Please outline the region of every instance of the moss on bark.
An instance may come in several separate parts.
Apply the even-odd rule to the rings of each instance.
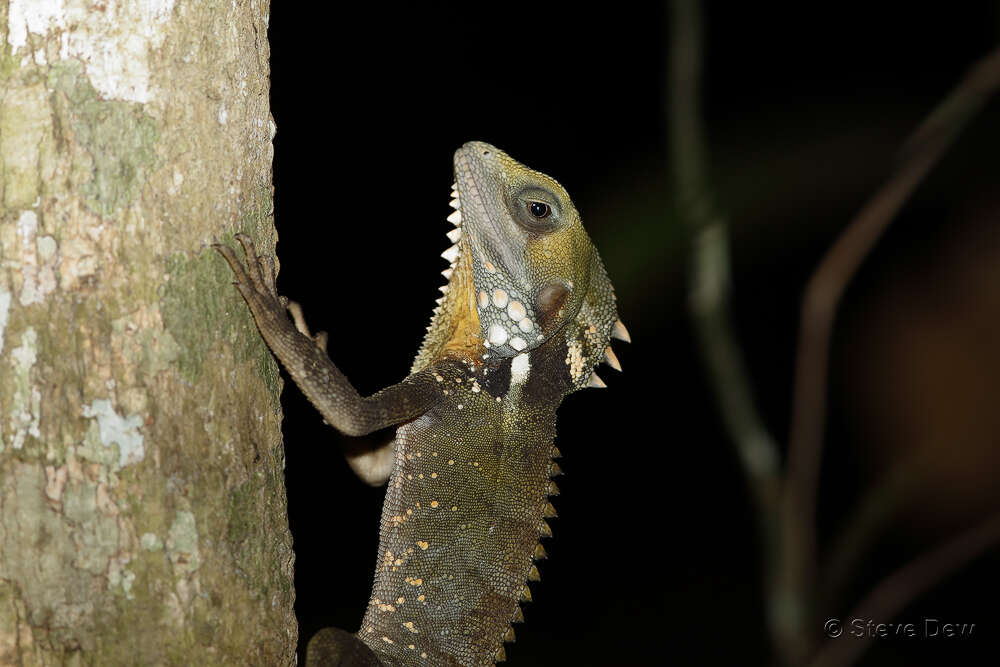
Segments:
[[[0,137],[0,664],[293,664],[296,639],[291,542],[287,524],[276,366],[251,325],[222,260],[207,248],[212,241],[245,230],[273,249],[271,165],[273,128],[268,103],[267,3],[254,1],[220,5],[178,0],[118,4],[68,19],[57,2],[50,11],[18,0],[0,0]]]

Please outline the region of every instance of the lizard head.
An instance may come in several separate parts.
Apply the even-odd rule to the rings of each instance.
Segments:
[[[445,351],[459,351],[471,359],[508,358],[536,348],[557,334],[566,335],[568,365],[581,367],[575,382],[585,386],[593,366],[588,357],[604,351],[617,319],[613,291],[597,253],[583,227],[579,213],[564,188],[553,178],[524,166],[499,149],[484,142],[469,142],[456,151],[454,158],[455,183],[451,205],[455,210],[448,218],[455,227],[448,235],[454,244],[442,254],[452,265],[443,272],[448,279],[415,369],[423,356],[430,357]]]

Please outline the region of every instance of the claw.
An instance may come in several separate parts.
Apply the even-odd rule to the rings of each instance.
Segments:
[[[213,247],[223,256],[236,278],[232,284],[242,291],[243,285],[249,281],[246,271],[242,263],[233,250],[229,246],[222,244],[213,244]]]
[[[265,291],[267,283],[261,270],[260,259],[256,252],[253,240],[247,235],[243,233],[237,233],[235,236],[242,246],[247,259],[247,273],[253,288],[258,291]]]

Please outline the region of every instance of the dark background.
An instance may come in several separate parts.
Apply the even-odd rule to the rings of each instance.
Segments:
[[[569,190],[616,286],[620,313],[635,343],[615,346],[626,372],[600,371],[610,388],[571,395],[560,411],[557,443],[565,456],[549,557],[508,657],[512,664],[769,664],[757,540],[747,489],[702,370],[685,306],[689,242],[675,211],[666,132],[667,10],[654,4],[556,8],[500,3],[416,12],[369,3],[347,9],[324,4],[273,3],[271,20],[272,108],[277,127],[274,180],[281,292],[302,304],[311,328],[329,331],[331,356],[364,395],[403,379],[422,338],[441,279],[452,152],[466,140],[484,139],[557,179]],[[705,15],[705,111],[714,197],[732,224],[735,323],[765,422],[780,442],[787,441],[794,346],[802,287],[824,250],[890,172],[902,142],[975,60],[999,42],[1000,12],[992,2],[941,5],[761,7],[747,3],[713,3]],[[836,535],[859,498],[908,451],[926,451],[919,494],[899,511],[866,554],[840,604],[816,616],[842,618],[862,593],[908,559],[1000,508],[995,482],[1000,434],[1000,236],[997,164],[1000,153],[1000,110],[994,102],[969,128],[903,211],[853,281],[838,316],[831,362],[831,395],[820,504],[821,549]],[[338,438],[292,385],[283,392],[289,509],[296,548],[296,592],[302,642],[324,624],[357,630],[371,587],[383,492],[354,479],[338,450]],[[863,664],[960,664],[997,647],[1000,550],[994,550],[884,622],[930,619],[978,624],[972,640],[880,640],[865,656]]]

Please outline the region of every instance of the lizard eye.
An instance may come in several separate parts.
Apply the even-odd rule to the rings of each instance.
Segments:
[[[549,205],[542,202],[532,201],[528,203],[528,212],[534,217],[538,219],[543,219],[547,217],[551,214],[551,209]]]
[[[528,232],[536,235],[550,233],[560,226],[562,212],[558,198],[551,191],[540,187],[530,185],[512,194],[509,211],[516,222]]]

